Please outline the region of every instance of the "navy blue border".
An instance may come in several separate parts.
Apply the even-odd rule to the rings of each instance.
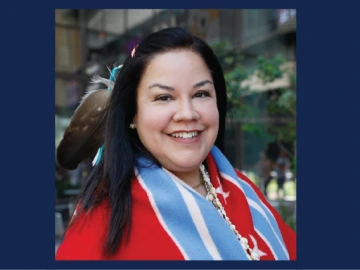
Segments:
[[[2,166],[0,205],[1,209],[0,268],[76,268],[80,269],[111,268],[142,268],[161,269],[168,268],[235,269],[246,268],[250,269],[271,268],[283,269],[316,268],[359,268],[358,256],[360,237],[359,208],[360,204],[359,185],[359,111],[359,52],[360,44],[357,26],[358,13],[356,8],[343,1],[337,4],[312,2],[308,4],[294,1],[251,1],[235,4],[230,1],[206,2],[206,8],[297,8],[298,115],[297,120],[298,215],[297,222],[298,244],[298,258],[296,262],[263,262],[257,263],[233,262],[54,262],[54,139],[55,135],[54,116],[54,9],[74,7],[75,2],[65,1],[39,4],[14,2],[15,6],[3,8],[2,17],[2,67],[9,72],[3,73],[1,106],[2,118],[1,132]],[[199,8],[203,6],[194,2],[152,1],[144,3],[106,3],[107,7],[120,8]],[[98,1],[77,1],[76,7],[101,8]]]

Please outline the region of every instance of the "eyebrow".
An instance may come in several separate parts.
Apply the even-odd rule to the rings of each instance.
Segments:
[[[149,88],[150,89],[154,87],[156,87],[167,90],[174,90],[176,89],[170,86],[165,85],[157,83],[154,84],[150,85]],[[193,88],[197,88],[205,85],[206,84],[214,84],[209,80],[205,80],[200,82],[199,82],[193,85]]]
[[[176,90],[172,87],[168,86],[162,84],[156,83],[154,85],[153,83],[150,87],[149,85],[149,89],[156,87],[167,90]]]

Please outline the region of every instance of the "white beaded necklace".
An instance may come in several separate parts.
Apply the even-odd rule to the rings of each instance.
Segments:
[[[200,174],[202,178],[203,178],[201,182],[204,181],[205,183],[205,187],[207,191],[206,199],[212,203],[217,209],[220,214],[225,220],[236,236],[239,241],[240,241],[241,245],[245,251],[247,256],[250,260],[259,260],[259,257],[257,253],[252,250],[248,244],[248,242],[247,238],[241,236],[237,230],[236,229],[235,225],[231,223],[231,222],[227,216],[225,210],[220,201],[217,197],[216,191],[211,182],[207,172],[204,165],[202,163],[200,166]]]

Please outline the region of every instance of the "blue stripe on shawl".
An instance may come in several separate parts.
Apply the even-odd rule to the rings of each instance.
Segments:
[[[186,186],[185,188],[191,193],[193,197],[196,201],[200,209],[208,230],[211,236],[214,243],[217,248],[220,255],[223,260],[248,260],[246,254],[239,241],[236,237],[234,233],[229,226],[225,221],[220,215],[214,206],[206,199],[200,195],[195,191]]]
[[[275,229],[272,230],[269,223],[263,215],[254,207],[250,206],[250,210],[253,218],[255,228],[268,240],[271,246],[277,257],[281,260],[285,260],[289,259],[287,251],[281,234],[277,223],[271,212],[264,205],[260,200],[253,189],[246,182],[240,181],[235,171],[231,165],[228,161],[216,146],[211,149],[211,153],[215,161],[216,165],[219,171],[228,175],[234,179],[241,186],[245,193],[246,197],[252,200],[260,206],[265,213],[269,220],[271,225]],[[284,247],[286,251],[282,248]]]
[[[175,183],[167,173],[155,165],[147,168],[138,167],[137,168],[142,179],[147,188],[152,194],[156,205],[166,225],[172,234],[183,249],[190,260],[211,260],[212,258],[203,243],[192,219],[185,203]],[[182,233],[186,229],[186,234]],[[197,242],[197,246],[193,244]],[[180,215],[181,220],[178,219]]]
[[[163,170],[154,165],[148,168],[137,168],[142,179],[147,189],[152,193],[154,200],[163,220],[173,236],[183,249],[190,260],[211,260],[213,259],[202,240],[196,228],[186,204],[180,192],[179,188],[183,188],[194,198],[199,208],[210,235],[222,260],[248,260],[247,256],[233,232],[212,204],[196,192],[184,184],[180,183],[180,187],[176,183],[174,179]],[[148,162],[141,160],[140,163],[144,164]]]

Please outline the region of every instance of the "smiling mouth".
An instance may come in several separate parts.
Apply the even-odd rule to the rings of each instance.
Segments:
[[[179,132],[171,134],[168,135],[175,138],[190,139],[191,139],[196,137],[201,133],[197,131],[193,131],[195,132]]]

